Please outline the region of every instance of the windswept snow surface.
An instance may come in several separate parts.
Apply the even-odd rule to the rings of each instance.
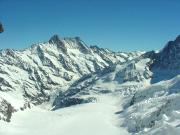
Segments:
[[[0,135],[127,135],[129,134],[126,129],[119,126],[119,122],[120,120],[116,112],[120,110],[121,106],[120,107],[121,100],[120,96],[116,94],[115,95],[110,94],[101,95],[97,96],[97,102],[85,104],[78,105],[60,109],[56,111],[48,111],[42,107],[36,107],[15,113],[10,124],[2,121],[0,121]]]

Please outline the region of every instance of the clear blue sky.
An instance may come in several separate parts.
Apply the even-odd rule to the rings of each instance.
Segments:
[[[17,49],[22,48],[26,48],[32,44],[43,41],[48,41],[53,34],[58,34],[63,37],[70,36],[79,36],[88,44],[101,46],[99,47],[109,48],[116,51],[147,50],[158,49],[162,48],[167,41],[175,38],[180,32],[180,0],[0,0],[0,19],[4,25],[5,32],[0,35],[0,48],[13,48]]]

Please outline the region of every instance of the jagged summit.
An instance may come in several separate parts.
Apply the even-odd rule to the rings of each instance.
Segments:
[[[162,51],[170,51],[174,49],[179,49],[180,47],[180,34],[179,37],[178,35],[174,41],[169,41],[163,49]]]
[[[180,35],[178,35],[174,42],[175,42],[175,43],[180,45]]]
[[[157,52],[153,51],[145,53],[143,56],[143,57],[150,58],[152,60],[151,63],[151,67],[152,69],[167,70],[167,69],[170,70],[174,70],[175,72],[179,72],[180,70],[180,60],[179,62],[180,56],[180,35],[173,41],[169,41],[164,47],[161,51]],[[168,72],[167,73],[168,75]]]
[[[56,34],[52,36],[49,41],[50,44],[56,44],[57,46],[58,47],[59,47],[65,51],[66,51],[65,47],[66,49],[64,42],[62,38],[61,38]]]
[[[59,35],[56,34],[54,35],[50,38],[49,42],[57,42],[61,40],[59,36]]]
[[[156,61],[156,62],[160,63],[158,65],[162,67],[160,68],[176,69],[180,70],[180,60],[179,62],[180,58],[180,36],[179,36],[173,41],[169,41],[166,46],[165,46],[159,54],[159,55]]]
[[[60,41],[64,41],[62,40],[66,41],[79,42],[83,42],[81,38],[76,36],[77,37],[67,37],[61,38],[58,34],[54,34],[50,39],[49,42],[52,43],[56,43]]]
[[[90,49],[88,45],[86,45],[86,44],[83,40],[82,41],[80,37],[69,37],[61,38],[56,34],[57,35],[53,35],[50,39],[49,42],[50,44],[54,44],[61,48],[62,50],[63,48],[65,52],[66,49],[66,52],[68,48],[71,49],[69,48],[79,49],[79,50],[84,52],[85,53],[90,53]]]

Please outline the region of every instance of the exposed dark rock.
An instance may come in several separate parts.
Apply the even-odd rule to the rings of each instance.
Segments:
[[[0,98],[0,112],[3,116],[4,117],[0,117],[0,121],[1,119],[5,121],[10,122],[12,115],[12,113],[16,112],[18,110],[14,109],[14,107],[12,105],[5,100]]]
[[[51,37],[49,41],[49,43],[54,44],[56,44],[57,48],[58,49],[62,51],[62,52],[66,54],[67,53],[67,49],[63,41],[63,39],[62,39],[57,35],[55,35]]]
[[[96,99],[92,97],[84,99],[82,98],[71,98],[67,97],[66,99],[66,97],[61,99],[56,99],[53,104],[54,108],[52,109],[54,110],[65,107],[73,106],[74,105],[87,103],[95,101]]]
[[[4,32],[3,26],[0,22],[0,33]]]
[[[4,86],[8,87],[10,91],[11,88],[13,88],[8,81],[7,81],[3,78],[0,77],[0,89],[2,91],[7,91],[7,89],[2,89],[1,87]]]
[[[157,55],[153,54],[154,58],[154,61],[152,65],[151,64],[151,68],[167,69],[174,70],[180,70],[180,60],[179,62],[180,56],[180,36],[179,36],[173,41],[169,41],[165,47],[158,53],[156,54]]]

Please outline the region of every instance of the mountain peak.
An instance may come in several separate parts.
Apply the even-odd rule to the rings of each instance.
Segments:
[[[174,69],[179,70],[180,68],[180,61],[179,63],[180,55],[180,35],[173,41],[169,41],[166,45],[159,53],[155,55],[156,60],[154,61],[153,66],[158,67],[161,69]]]
[[[59,42],[61,40],[59,36],[59,35],[56,34],[52,36],[49,41],[49,42],[53,43],[51,42],[55,43]]]
[[[178,35],[174,41],[169,41],[163,49],[162,51],[168,51],[168,52],[174,49],[176,49],[180,47],[178,47],[180,44],[180,35]],[[179,50],[180,49],[178,49],[178,50]]]
[[[180,35],[178,35],[175,40],[174,42],[177,44],[180,44]]]

